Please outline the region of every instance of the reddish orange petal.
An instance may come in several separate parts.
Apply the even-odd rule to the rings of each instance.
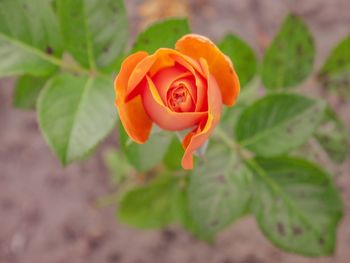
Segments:
[[[180,56],[173,55],[174,60],[181,65],[186,68],[192,73],[195,78],[196,85],[197,89],[197,96],[196,107],[196,111],[206,111],[207,109],[207,100],[206,96],[207,90],[205,82],[204,77],[206,77],[198,61],[196,61],[187,56],[182,55]]]
[[[185,151],[184,155],[182,159],[182,167],[185,169],[193,169],[193,152],[203,145],[208,139],[212,131],[217,124],[220,118],[221,113],[222,101],[220,91],[217,83],[215,79],[209,72],[208,64],[204,59],[200,59],[201,65],[206,73],[208,82],[208,117],[205,124],[203,129],[200,124],[196,129],[190,132],[184,139],[183,144]]]
[[[151,79],[147,75],[147,83],[148,87],[144,87],[142,97],[145,108],[148,114],[157,125],[162,128],[166,130],[171,130],[176,131],[185,129],[190,128],[196,125],[206,118],[208,112],[174,112],[167,108],[161,98],[155,86]]]
[[[151,130],[152,124],[151,120],[145,111],[142,103],[141,96],[136,96],[127,102],[125,101],[127,94],[128,83],[129,79],[132,74],[134,69],[137,64],[149,55],[145,52],[138,52],[128,56],[122,64],[121,69],[118,75],[115,80],[115,85],[116,99],[115,103],[119,113],[119,116],[127,134],[135,141],[139,143],[144,143],[148,138]]]
[[[170,67],[164,68],[158,71],[152,78],[153,81],[164,103],[166,103],[167,99],[167,93],[172,83],[178,79],[181,78],[191,75],[191,73],[184,68],[178,65],[173,66],[175,67]]]
[[[212,43],[209,39],[199,35],[193,34],[188,34],[183,37],[177,41],[176,45],[176,49],[182,53],[198,61],[201,57],[207,60],[209,68],[209,72],[214,76],[221,92],[223,103],[230,106],[234,104],[239,93],[240,89],[240,85],[238,77],[233,67],[231,60],[218,49],[213,42]]]
[[[127,100],[132,99],[134,95],[134,91],[138,86],[144,78],[146,74],[152,77],[154,75],[160,70],[164,68],[174,66],[176,61],[194,74],[198,72],[204,75],[198,62],[188,56],[182,54],[178,51],[172,49],[166,48],[160,48],[153,54],[145,58],[137,63],[128,81],[127,96]]]

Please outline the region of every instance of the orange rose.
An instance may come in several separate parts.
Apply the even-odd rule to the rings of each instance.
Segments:
[[[151,55],[142,51],[135,53],[126,58],[122,65],[119,73],[115,80],[116,104],[121,121],[128,135],[136,142],[142,144],[148,139],[153,123],[165,130],[176,131],[192,129],[185,137],[182,144],[185,150],[182,162],[183,169],[193,169],[193,152],[206,142],[220,118],[222,104],[230,106],[234,104],[240,89],[239,81],[230,59],[226,56],[207,38],[193,34],[188,34],[177,41],[175,49],[161,48]]]

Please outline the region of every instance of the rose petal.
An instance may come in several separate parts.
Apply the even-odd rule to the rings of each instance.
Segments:
[[[205,120],[207,116],[207,112],[182,112],[180,113],[171,111],[164,103],[161,98],[153,82],[150,77],[146,76],[147,82],[148,87],[144,87],[143,90],[142,97],[145,108],[148,114],[157,125],[162,128],[166,130],[171,130],[176,131],[185,129],[190,128]]]
[[[145,111],[142,103],[141,96],[136,96],[128,102],[124,102],[126,97],[129,78],[133,71],[134,67],[148,55],[146,52],[138,52],[131,55],[122,63],[120,72],[119,73],[115,80],[115,92],[117,97],[115,103],[119,113],[119,116],[127,134],[135,141],[139,143],[144,143],[148,138],[151,130],[152,124],[151,120]]]
[[[202,69],[199,63],[193,59],[189,60],[188,56],[185,60],[183,56],[173,56],[174,60],[180,64],[185,67],[194,75],[196,83],[197,91],[197,96],[196,107],[195,111],[207,111],[207,90],[205,80],[205,74]]]
[[[166,103],[167,99],[167,93],[172,83],[178,79],[181,78],[185,77],[192,74],[183,67],[179,65],[175,65],[174,67],[166,68],[160,70],[152,77],[152,81],[153,81],[164,103]]]
[[[183,145],[185,149],[184,155],[182,159],[182,167],[185,169],[193,169],[193,152],[203,145],[208,139],[212,131],[217,124],[220,118],[221,113],[222,101],[220,91],[217,83],[215,78],[209,73],[209,68],[207,63],[205,59],[200,59],[200,63],[204,70],[207,75],[208,85],[208,115],[205,125],[202,124],[188,134],[183,141]]]
[[[173,86],[177,86],[181,84],[185,86],[189,94],[194,105],[196,104],[197,96],[197,91],[195,81],[193,76],[192,75],[188,77],[183,77],[178,79],[173,82]]]
[[[221,92],[223,103],[230,106],[234,104],[239,93],[240,89],[240,85],[238,77],[233,67],[231,60],[220,51],[209,39],[199,35],[193,34],[188,34],[183,37],[177,41],[176,45],[176,49],[182,53],[196,60],[198,60],[202,57],[207,60],[209,68],[209,72],[214,76],[217,82],[219,88]]]
[[[191,58],[175,50],[167,48],[160,48],[152,55],[146,57],[137,64],[134,69],[130,77],[128,82],[127,95],[127,100],[132,99],[135,94],[134,91],[145,77],[148,72],[151,77],[158,72],[157,71],[164,67],[174,66],[176,59],[181,60],[183,64],[187,65],[184,67],[191,69],[193,72],[194,68],[200,73],[203,74],[200,67],[198,62],[195,61]]]

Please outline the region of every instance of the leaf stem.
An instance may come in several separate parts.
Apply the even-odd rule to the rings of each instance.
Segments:
[[[266,173],[254,159],[252,153],[243,148],[240,144],[237,143],[224,132],[220,127],[216,127],[215,130],[215,135],[221,139],[225,144],[233,150],[237,152],[240,156],[250,167],[252,169],[256,172],[256,174],[262,178],[274,191],[282,196],[283,196],[283,194],[278,186]]]
[[[82,74],[89,74],[87,75],[95,74],[94,72],[84,68],[77,64],[73,64],[59,58],[54,57],[49,55],[44,54],[42,55],[44,59],[44,55],[45,56],[45,60],[55,65],[60,67],[62,69],[69,71],[73,73]]]
[[[221,141],[225,143],[228,147],[237,152],[238,152],[241,157],[246,160],[251,159],[252,155],[251,153],[241,147],[241,145],[237,143],[232,139],[218,126],[217,126],[214,133],[217,137],[221,139]]]

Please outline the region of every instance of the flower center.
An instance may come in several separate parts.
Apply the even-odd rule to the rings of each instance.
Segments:
[[[179,81],[175,83],[174,83],[167,93],[167,97],[168,107],[172,110],[176,112],[189,112],[194,110],[195,106],[192,96],[190,93],[188,88],[184,82]]]

